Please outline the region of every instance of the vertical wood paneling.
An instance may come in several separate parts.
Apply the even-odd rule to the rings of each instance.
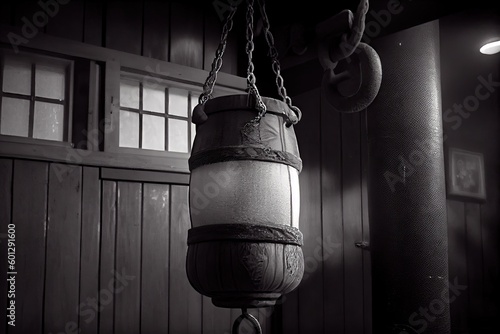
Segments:
[[[323,97],[321,103],[321,152],[322,156],[321,175],[323,238],[324,276],[324,315],[325,332],[333,332],[344,333],[344,310],[343,237],[342,204],[342,180],[341,157],[341,134],[340,113],[334,110]]]
[[[12,23],[13,9],[13,5],[11,2],[7,1],[2,1],[0,4],[0,24],[7,25],[11,25]]]
[[[168,185],[152,184],[144,184],[143,215],[142,220],[143,224],[142,241],[142,268],[141,291],[141,333],[168,333],[169,293],[168,295],[169,279],[169,213],[170,197]]]
[[[169,53],[169,10],[170,8],[169,3],[150,0],[145,0],[144,9],[144,22],[143,45],[143,56],[167,61]]]
[[[241,314],[241,310],[239,309],[230,309],[230,328],[232,329],[234,322]]]
[[[84,9],[84,31],[83,42],[99,46],[103,46],[103,2],[99,1],[85,0]]]
[[[180,2],[164,2],[151,0],[122,2],[115,0],[104,2],[92,0],[74,0],[62,5],[56,1],[56,6],[50,5],[47,9],[50,13],[47,23],[38,30],[51,35],[136,54],[198,68],[210,70],[220,38],[223,24],[212,5],[194,6]],[[15,25],[21,28],[25,23],[23,17],[28,21],[33,22],[33,14],[44,10],[38,3],[31,1],[20,1],[13,5],[7,3],[3,4],[0,19],[2,23]],[[229,36],[221,72],[237,75],[238,65],[238,44],[237,31],[232,31]]]
[[[266,308],[261,308],[257,310],[258,312],[258,319],[261,325],[263,334],[272,334],[272,323],[273,307],[264,307]]]
[[[130,53],[140,55],[142,46],[142,34],[143,28],[142,24],[143,2],[141,1],[121,1],[111,0],[107,2],[106,15],[106,34],[105,47]]]
[[[82,167],[58,164],[50,164],[49,176],[48,222],[47,227],[47,251],[46,256],[44,329],[45,333],[58,332],[64,332],[69,328],[78,327],[78,316],[77,309],[79,302],[79,290],[81,211],[81,197]]]
[[[448,241],[449,255],[449,278],[451,282],[455,282],[455,278],[461,285],[468,285],[467,274],[466,230],[465,221],[464,203],[452,200],[447,200]],[[450,303],[451,327],[452,331],[460,333],[467,331],[467,306],[468,302],[467,297],[467,292],[463,294]]]
[[[204,69],[210,71],[221,36],[222,33],[223,23],[218,16],[213,6],[206,6],[204,15],[205,19],[204,26]],[[238,47],[236,35],[238,33],[235,26],[229,34],[225,52],[224,51],[223,64],[221,70],[223,72],[237,75],[237,59]],[[225,13],[226,15],[229,11]]]
[[[295,97],[293,101],[304,113],[304,117],[295,127],[296,134],[298,139],[300,153],[305,165],[300,175],[300,190],[301,194],[300,213],[300,228],[304,237],[304,243],[303,247],[305,271],[303,279],[298,289],[299,303],[298,327],[300,333],[321,333],[324,327],[323,322],[323,296],[324,292],[323,283],[323,263],[321,207],[321,185],[320,128],[320,114],[321,102],[320,89],[316,89]],[[286,310],[284,310],[286,317],[285,322],[295,315],[286,315]]]
[[[14,20],[13,24],[17,27],[22,27],[28,23],[28,25],[34,23],[34,14],[44,11],[42,9],[37,2],[28,0],[19,0],[12,5],[14,8],[13,12],[14,16]],[[43,15],[37,15],[37,20],[38,26],[35,26],[36,30],[36,33],[45,31],[46,24],[49,20],[44,20]],[[33,38],[33,32],[29,28],[25,30],[28,31],[28,35],[22,37],[29,38]]]
[[[486,315],[491,323],[495,322],[497,317],[500,313],[500,305],[498,301],[500,297],[500,288],[498,284],[500,280],[500,270],[499,266],[500,246],[499,220],[498,216],[500,206],[495,208],[493,204],[488,207],[481,205],[481,217],[482,239],[483,266],[484,298],[484,310]]]
[[[300,312],[299,297],[299,293],[300,285],[299,288],[289,293],[282,297],[281,315],[282,319],[282,329],[283,333],[299,333],[299,316]]]
[[[468,281],[469,309],[472,323],[470,324],[474,329],[480,326],[481,319],[483,312],[483,278],[482,269],[483,265],[482,252],[481,223],[480,210],[480,205],[475,203],[465,203],[465,220],[467,235],[467,259]]]
[[[12,189],[12,182],[13,160],[9,159],[0,159],[0,257],[0,268],[7,268],[7,262],[8,226],[11,222]],[[7,305],[7,270],[2,269],[0,273],[0,305]],[[0,328],[6,328],[6,307],[2,307],[0,310]]]
[[[44,9],[49,15],[50,19],[46,27],[46,33],[55,36],[69,39],[81,42],[83,40],[84,18],[84,0],[72,0],[65,4],[61,4],[57,1],[41,1],[41,3],[45,3],[46,9]],[[50,4],[54,6],[48,7],[47,4]]]
[[[16,227],[16,269],[17,273],[16,280],[16,327],[10,327],[8,332],[29,333],[42,333],[43,297],[45,265],[45,257],[47,208],[48,163],[19,160],[15,160],[14,164],[12,210],[12,222]]]
[[[197,68],[203,68],[203,16],[199,6],[194,6],[189,3],[175,2],[171,2],[170,48],[170,61],[174,63]]]
[[[187,249],[187,232],[190,226],[188,207],[188,186],[171,186],[171,208],[170,231],[170,297],[169,304],[173,306],[169,308],[169,334],[199,334],[202,330],[202,296],[192,288],[186,276],[185,265]]]
[[[203,333],[210,334],[223,333],[230,332],[230,327],[231,313],[230,309],[223,308],[217,307],[212,304],[211,298],[203,296],[202,304],[203,314],[202,313],[203,319]]]
[[[142,187],[141,183],[123,182],[119,182],[117,188],[117,208],[115,278],[114,288],[115,310],[114,325],[115,333],[126,334],[135,334],[140,332],[140,291],[141,269],[141,231]]]
[[[101,210],[102,214],[101,223],[101,241],[100,254],[99,297],[98,301],[99,317],[99,334],[113,334],[114,308],[114,302],[112,296],[104,292],[114,288],[115,253],[116,233],[116,183],[111,181],[102,181],[102,199]]]
[[[365,108],[360,114],[361,124],[360,122],[361,158],[361,190],[362,212],[362,240],[369,244],[370,238],[369,211],[368,184],[368,175],[369,171],[368,152],[367,127],[367,111]],[[364,328],[364,334],[372,334],[372,291],[371,268],[371,254],[369,250],[362,251],[363,263],[363,296]]]
[[[91,167],[83,167],[82,210],[81,243],[80,268],[80,293],[79,316],[80,314],[79,327],[81,330],[80,334],[89,334],[96,333],[98,329],[98,316],[95,309],[91,305],[93,300],[97,300],[98,296],[99,282],[99,258],[100,236],[100,211],[101,197],[100,190],[101,186],[99,178],[99,169]]]
[[[355,247],[355,243],[361,241],[363,237],[362,230],[361,180],[360,141],[360,116],[358,113],[341,115],[342,133],[342,176],[343,180],[342,191],[343,200],[342,205],[343,219],[344,265],[345,331],[351,333],[363,333],[363,297],[363,265],[362,250]]]

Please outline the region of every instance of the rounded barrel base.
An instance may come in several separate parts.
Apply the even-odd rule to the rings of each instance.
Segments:
[[[304,271],[304,261],[301,247],[302,243],[302,233],[294,227],[275,224],[220,224],[202,226],[190,229],[188,233],[188,248],[186,268],[188,278],[192,286],[200,293],[211,298],[214,305],[227,308],[252,308],[270,306],[274,305],[279,297],[295,289],[301,281]]]

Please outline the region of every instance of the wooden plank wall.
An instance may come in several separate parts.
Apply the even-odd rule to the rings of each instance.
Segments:
[[[489,299],[495,295],[489,297],[485,290],[490,288],[492,277],[487,275],[488,270],[495,271],[494,264],[487,263],[488,259],[498,255],[487,252],[496,246],[495,239],[485,228],[486,223],[481,213],[484,209],[482,204],[452,199],[447,199],[449,246],[449,271],[450,281],[464,287],[450,305],[453,333],[466,333],[473,329],[489,328],[490,324],[487,316],[491,313],[487,309]]]
[[[489,22],[498,22],[498,18],[476,13],[463,12],[440,19],[440,44],[444,144],[445,158],[449,153],[449,148],[458,148],[483,154],[486,186],[486,200],[480,201],[465,197],[448,196],[447,203],[449,247],[449,279],[467,287],[450,305],[452,333],[486,333],[496,328],[500,312],[500,268],[499,264],[500,246],[499,224],[500,220],[500,136],[500,117],[498,111],[500,107],[500,94],[498,89],[489,91],[488,98],[482,100],[474,111],[462,118],[450,112],[454,107],[469,100],[485,77],[498,82],[500,75],[500,64],[497,59],[484,57],[473,48],[456,57],[457,46],[473,42],[490,30]],[[446,168],[449,176],[449,164],[446,158]],[[477,21],[485,23],[478,26]],[[461,122],[457,123],[451,115]]]
[[[342,115],[333,110],[322,95],[320,89],[314,89],[293,96],[293,102],[303,111],[303,118],[295,127],[304,168],[300,175],[301,205],[300,228],[304,235],[305,276],[299,288],[285,297],[282,307],[281,324],[284,333],[371,333],[371,274],[369,253],[354,246],[356,242],[369,241],[368,216],[368,205],[366,187],[366,177],[367,167],[366,154],[365,113]]]
[[[89,0],[72,0],[65,4],[59,4],[57,9],[52,10],[56,14],[49,18],[48,23],[40,28],[41,32],[51,35],[104,47],[202,69],[210,70],[222,29],[222,23],[211,1],[201,2],[194,4],[175,1],[142,0],[130,1],[109,0],[105,1]],[[34,13],[42,10],[37,1],[31,0],[3,1],[0,5],[0,24],[23,27],[23,16],[30,21]],[[232,74],[238,73],[235,30],[230,36],[221,71]]]
[[[190,227],[188,211],[188,186],[181,185],[100,178],[100,168],[0,158],[0,237],[1,264],[0,305],[7,305],[6,267],[7,251],[6,234],[8,223],[16,224],[16,261],[18,274],[16,278],[16,327],[6,326],[5,308],[2,308],[2,332],[11,333],[108,333],[223,334],[231,332],[232,321],[240,314],[239,310],[217,308],[205,297],[196,292],[189,284],[185,270],[187,232]],[[264,334],[271,334],[271,312],[251,310],[261,322]]]

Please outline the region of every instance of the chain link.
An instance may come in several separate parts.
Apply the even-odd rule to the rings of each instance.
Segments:
[[[269,55],[272,61],[272,69],[276,76],[276,85],[278,89],[278,93],[282,99],[296,114],[298,119],[297,122],[301,119],[301,112],[299,108],[292,105],[291,98],[287,95],[287,91],[284,85],[284,80],[281,75],[281,71],[279,59],[278,60],[279,55],[276,47],[275,46],[274,37],[270,30],[270,22],[266,12],[264,0],[257,0],[263,21],[263,25],[266,42],[269,48]]]
[[[254,0],[247,0],[247,6],[246,19],[247,23],[246,32],[246,37],[247,41],[245,49],[248,57],[247,78],[247,86],[248,92],[254,96],[256,100],[256,108],[259,112],[257,116],[252,122],[254,124],[259,122],[266,112],[266,107],[256,85],[256,78],[254,73],[255,67],[253,61],[253,52],[255,48],[254,41]],[[224,24],[219,45],[216,51],[216,55],[212,63],[212,67],[203,87],[203,92],[199,98],[199,104],[203,104],[212,97],[214,85],[217,79],[217,75],[221,68],[223,63],[223,56],[226,48],[228,35],[233,26],[233,18],[237,10],[237,6],[232,6]],[[295,123],[301,118],[301,113],[300,109],[292,105],[291,99],[288,95],[285,87],[278,58],[278,52],[274,44],[274,38],[270,30],[270,26],[263,0],[257,0],[259,5],[264,24],[265,39],[269,47],[269,53],[272,60],[272,69],[276,76],[276,84],[278,88],[278,93],[283,100],[296,114],[298,119]]]
[[[343,59],[349,58],[356,50],[362,39],[365,28],[365,20],[369,7],[369,0],[361,0],[354,15],[352,27],[350,28],[349,32],[342,34],[340,42],[340,47],[335,53],[330,56],[331,61],[335,63]]]
[[[216,51],[216,55],[212,63],[211,69],[209,75],[206,80],[203,87],[203,93],[199,97],[199,104],[203,104],[212,97],[213,91],[214,86],[217,79],[217,75],[222,66],[223,62],[223,56],[226,48],[228,35],[231,30],[233,26],[233,18],[238,7],[232,6],[228,15],[225,21],[222,32],[220,42]]]
[[[253,63],[253,52],[255,47],[253,40],[254,36],[253,32],[254,26],[254,10],[253,8],[254,0],[247,0],[247,4],[246,21],[247,19],[246,36],[247,41],[246,48],[246,52],[248,57],[247,78],[247,83],[248,91],[255,96],[257,105],[255,106],[259,112],[257,116],[252,122],[259,122],[264,115],[266,111],[266,107],[264,103],[256,85],[256,78],[254,72],[255,67]]]

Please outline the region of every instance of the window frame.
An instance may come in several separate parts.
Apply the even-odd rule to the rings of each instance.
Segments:
[[[166,152],[173,153],[176,151],[168,151],[169,145],[168,125],[170,118],[187,122],[188,148],[188,152],[175,152],[184,154],[185,153],[190,154],[192,147],[192,129],[191,125],[192,115],[192,108],[195,108],[192,104],[192,94],[195,93],[199,96],[202,92],[201,88],[199,86],[179,84],[168,80],[159,80],[154,83],[164,88],[165,98],[165,106],[164,113],[144,110],[143,90],[145,85],[149,85],[145,81],[145,79],[149,79],[147,76],[127,71],[122,71],[120,78],[121,79],[139,82],[139,108],[134,108],[122,106],[120,104],[120,111],[123,110],[139,114],[139,148],[131,148],[135,150],[151,150],[155,152]],[[143,115],[149,115],[164,118],[164,132],[165,136],[164,141],[164,150],[159,150],[144,148],[142,147],[143,121]],[[172,115],[169,111],[169,90],[173,88],[178,88],[188,91],[187,104],[187,116]]]
[[[155,80],[158,84],[187,90],[190,92],[196,92],[198,95],[202,93],[205,79],[196,81],[178,79],[154,73],[150,71],[141,71],[138,66],[121,66],[119,62],[115,61],[110,61],[106,67],[106,100],[112,102],[105,108],[106,118],[110,123],[111,129],[105,133],[104,152],[123,153],[151,156],[165,157],[174,160],[185,160],[186,162],[190,155],[190,150],[186,153],[138,148],[122,147],[119,146],[120,104],[120,79],[124,77],[142,82],[146,79],[151,80]],[[232,94],[245,94],[245,90],[219,85],[215,85],[213,95],[214,97]],[[188,112],[188,133],[191,134],[191,112]],[[188,107],[192,112],[191,100],[189,97],[188,102]],[[190,141],[187,146],[191,149],[192,145]],[[164,135],[168,136],[167,128]],[[147,66],[147,70],[154,67]],[[183,66],[187,69],[192,69],[187,67]],[[170,117],[166,115],[166,118]]]
[[[1,104],[4,97],[30,101],[29,112],[28,137],[4,134],[0,134],[0,141],[36,143],[59,146],[72,146],[73,101],[74,75],[75,60],[65,55],[55,55],[49,54],[35,50],[20,50],[19,52],[23,58],[29,60],[31,64],[30,95],[6,92],[3,91],[3,81],[5,57],[15,57],[15,53],[10,50],[4,45],[0,45],[0,123],[2,111]],[[62,140],[54,140],[38,138],[33,138],[34,126],[35,102],[43,102],[62,105],[64,118],[63,131],[63,136]],[[63,102],[56,99],[41,97],[36,95],[36,64],[43,64],[44,61],[60,63],[65,65],[65,81],[64,85],[65,89]]]
[[[79,41],[63,39],[39,32],[37,36],[29,41],[29,48],[20,46],[17,48],[24,50],[83,60],[100,64],[100,74],[103,80],[96,84],[94,76],[96,71],[92,67],[90,78],[91,84],[89,96],[87,133],[97,134],[98,140],[96,144],[92,138],[87,138],[88,144],[86,149],[75,148],[69,143],[9,136],[0,136],[0,156],[35,159],[46,161],[68,163],[91,166],[128,168],[138,170],[151,170],[181,173],[189,173],[188,162],[188,154],[183,153],[137,150],[130,152],[119,150],[116,129],[119,106],[119,86],[120,70],[124,69],[146,74],[151,77],[171,80],[175,83],[197,85],[201,88],[210,72],[200,69],[84,43]],[[246,78],[223,72],[219,72],[215,89],[234,94],[245,94],[247,86]],[[0,25],[0,47],[12,48],[8,36],[13,33],[22,35],[21,27]],[[96,85],[100,87],[99,93],[94,89]],[[99,105],[99,112],[95,109]]]

